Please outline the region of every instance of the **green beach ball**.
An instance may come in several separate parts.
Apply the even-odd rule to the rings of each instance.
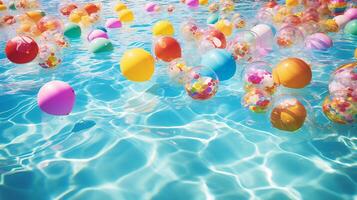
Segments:
[[[211,14],[207,19],[207,24],[215,24],[219,19],[219,15],[215,13],[213,14]]]
[[[66,24],[64,30],[64,35],[69,38],[79,38],[81,35],[81,29],[79,25],[72,23],[68,23],[70,24]]]
[[[348,23],[347,24],[344,29],[344,31],[345,33],[357,36],[357,19],[355,20],[353,20]]]
[[[108,52],[113,50],[113,46],[111,42],[108,39],[104,38],[98,38],[94,40],[89,44],[89,48],[90,52],[95,53]]]

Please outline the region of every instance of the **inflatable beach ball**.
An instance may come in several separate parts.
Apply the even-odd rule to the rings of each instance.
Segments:
[[[35,41],[30,37],[26,36],[16,36],[7,42],[5,49],[6,57],[12,62],[16,64],[25,64],[30,62],[34,60],[37,56],[39,51],[39,47]]]
[[[117,12],[121,12],[120,11],[127,9],[127,6],[123,3],[118,3],[114,6],[114,10]]]
[[[287,58],[280,62],[273,70],[273,78],[275,82],[289,88],[293,88],[297,89],[299,88],[303,88],[309,84],[310,84],[312,77],[312,72],[310,66],[304,61],[298,58]]]
[[[306,48],[313,50],[320,50],[324,51],[327,50],[333,46],[333,42],[331,38],[327,35],[324,33],[315,33],[307,37],[305,42]]]
[[[108,19],[107,19],[105,24],[106,28],[114,29],[117,28],[121,28],[122,26],[122,25],[121,21],[115,18],[110,18]]]
[[[66,83],[61,81],[56,80],[47,83],[43,86],[41,88],[38,93],[37,99],[40,109],[44,112],[51,115],[58,115],[56,116],[66,115],[70,114],[73,108],[75,101],[75,93],[73,89],[70,85]]]
[[[220,20],[215,24],[215,28],[223,33],[226,37],[230,36],[233,32],[234,27],[233,23],[230,22],[230,21],[223,19],[224,20]]]
[[[197,8],[199,5],[199,0],[186,0],[185,2],[188,7],[191,8]]]
[[[155,68],[155,61],[153,57],[150,53],[143,49],[139,48],[137,48],[126,51],[121,59],[120,64],[120,68],[122,73],[124,77],[131,81],[138,82],[142,82],[150,80],[154,72]]]
[[[154,24],[152,31],[154,36],[170,36],[174,35],[175,30],[171,22],[167,20],[162,20]]]
[[[353,20],[347,23],[344,29],[344,32],[348,34],[350,34],[356,36],[357,36],[357,19]]]
[[[223,49],[213,49],[204,54],[201,59],[201,65],[204,66],[210,67],[217,75],[220,81],[223,81],[231,79],[235,74],[236,72],[236,63],[234,58],[232,54],[229,52]]]
[[[132,10],[128,9],[123,9],[125,10],[122,10],[118,12],[119,18],[120,21],[124,23],[128,23],[133,21],[135,17],[134,18],[134,14]]]
[[[82,31],[80,26],[74,23],[69,23],[65,25],[64,31],[64,35],[69,38],[77,38],[81,37]]]
[[[154,49],[156,57],[165,62],[170,62],[176,59],[181,58],[182,54],[181,48],[179,43],[176,39],[171,37],[166,36],[158,39],[155,43]]]
[[[210,0],[199,0],[199,4],[202,5],[207,5],[209,1]]]

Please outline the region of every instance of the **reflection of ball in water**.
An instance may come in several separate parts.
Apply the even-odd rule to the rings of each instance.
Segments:
[[[192,98],[196,100],[206,100],[212,98],[216,93],[218,89],[218,86],[219,82],[218,78],[215,74],[210,68],[206,67],[194,67],[187,73],[189,81],[186,83],[185,88],[188,95]]]
[[[286,131],[295,131],[302,127],[305,121],[307,114],[306,110],[304,106],[301,102],[294,98],[290,98],[292,99],[285,99],[274,106],[270,116],[270,120],[273,126],[278,129]]]
[[[271,104],[271,97],[269,94],[262,90],[254,88],[244,95],[242,101],[242,105],[247,108],[249,108],[252,112],[261,113],[266,112],[266,111],[269,107]]]

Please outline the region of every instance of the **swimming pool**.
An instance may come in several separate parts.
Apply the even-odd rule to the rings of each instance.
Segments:
[[[353,52],[356,47],[357,39],[340,33],[331,35],[335,44],[328,52],[299,52],[294,55],[311,63],[314,79],[308,87],[299,90],[285,89],[280,92],[301,96],[309,102],[315,119],[294,133],[283,132],[271,127],[268,114],[256,114],[241,106],[241,99],[244,93],[239,72],[230,80],[221,83],[218,92],[214,98],[207,101],[195,101],[188,97],[182,88],[172,83],[167,76],[166,65],[162,63],[158,64],[153,78],[147,83],[134,83],[127,80],[120,74],[119,61],[126,49],[138,47],[151,51],[152,41],[151,26],[160,19],[170,19],[178,31],[182,22],[194,18],[200,24],[205,24],[208,12],[206,6],[191,11],[177,1],[157,1],[162,5],[173,4],[177,7],[173,14],[162,12],[150,15],[143,11],[144,0],[124,1],[135,12],[136,20],[132,25],[108,32],[115,49],[112,53],[95,55],[88,52],[88,45],[84,39],[71,40],[71,46],[63,52],[63,63],[56,70],[45,70],[35,64],[15,65],[8,62],[3,51],[0,52],[0,199],[83,199],[87,200],[110,199],[308,199],[357,199],[357,125],[344,126],[331,123],[322,113],[321,104],[328,92],[328,84],[331,72],[340,65],[353,61]],[[54,117],[43,113],[37,105],[36,96],[39,88],[47,82],[56,79],[69,83],[76,90],[77,98],[73,113],[64,117]],[[247,19],[254,20],[256,5],[248,0],[237,3],[236,10]],[[104,17],[117,17],[112,9],[115,2],[103,0]],[[42,1],[43,9],[54,15],[57,11],[58,1]],[[275,51],[264,59],[273,66],[286,56]],[[199,60],[196,50],[185,47],[185,57],[193,64]],[[177,30],[175,36],[182,42],[184,41]],[[0,49],[4,49],[5,41],[1,40]]]

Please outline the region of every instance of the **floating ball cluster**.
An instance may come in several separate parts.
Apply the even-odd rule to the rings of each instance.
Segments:
[[[195,11],[201,7],[207,9],[209,14],[204,25],[191,19],[182,21],[181,27],[176,27],[170,20],[161,18],[156,21],[151,29],[153,37],[152,52],[141,48],[132,48],[125,51],[120,60],[120,73],[129,81],[138,82],[155,81],[155,67],[158,63],[165,64],[170,81],[180,84],[189,97],[195,100],[209,100],[217,94],[220,82],[229,83],[237,80],[237,71],[241,72],[244,92],[241,102],[243,106],[255,113],[269,113],[272,126],[283,131],[295,131],[301,128],[310,115],[307,105],[303,100],[293,96],[279,97],[279,90],[300,89],[307,87],[312,82],[312,68],[305,60],[298,58],[296,54],[305,50],[312,51],[327,51],[334,46],[329,33],[343,30],[344,34],[353,37],[357,35],[357,9],[353,3],[344,0],[314,1],[286,0],[284,4],[274,0],[262,4],[253,21],[234,11],[236,2],[231,0],[221,0],[213,2],[206,0],[179,0],[187,12]],[[102,4],[93,2],[78,3],[65,1],[59,5],[58,13],[61,17],[49,15],[41,10],[41,3],[36,0],[15,0],[8,4],[0,0],[0,28],[3,34],[14,33],[6,43],[5,54],[9,61],[15,64],[26,64],[35,63],[45,69],[53,69],[61,65],[63,49],[69,46],[70,42],[87,41],[89,52],[96,53],[110,53],[115,47],[110,39],[111,34],[124,30],[119,28],[132,26],[137,17],[132,9],[124,2],[117,2],[112,9],[112,16],[102,20]],[[329,120],[342,124],[351,124],[357,122],[357,83],[356,62],[340,66],[333,74],[329,86],[329,94],[323,102],[322,109]],[[75,101],[75,93],[70,85],[61,81],[51,81],[44,85],[38,93],[38,106],[46,113],[53,115],[67,115],[72,111]],[[176,5],[161,3],[157,1],[148,1],[142,8],[143,13],[150,17],[160,16],[163,11],[173,14]],[[273,50],[285,56],[276,66],[272,68],[273,62],[264,61]],[[191,50],[189,59],[187,49]],[[354,56],[357,57],[357,49]]]
[[[357,62],[343,65],[336,69],[332,75],[331,80],[329,84],[329,95],[325,99],[322,106],[324,114],[332,121],[342,124],[349,124],[357,122]]]

